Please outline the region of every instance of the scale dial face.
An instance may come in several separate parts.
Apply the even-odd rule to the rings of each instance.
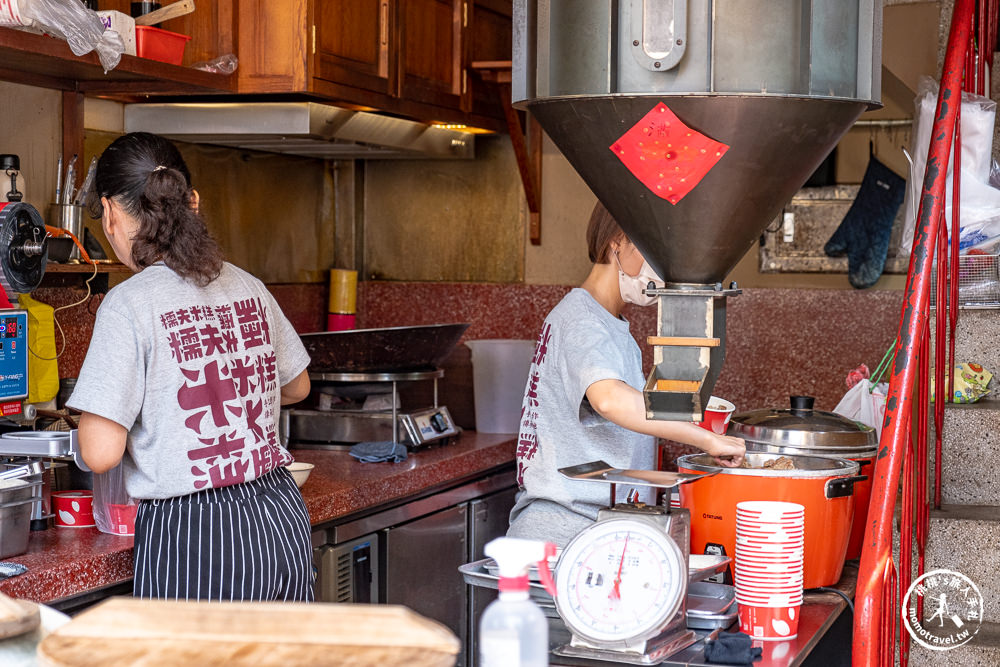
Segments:
[[[676,543],[660,528],[651,522],[629,518],[617,518],[601,521],[579,533],[562,552],[556,569],[557,608],[564,622],[578,636],[597,645],[641,641],[657,635],[666,621],[672,618],[679,608],[684,594],[687,574],[683,555]]]

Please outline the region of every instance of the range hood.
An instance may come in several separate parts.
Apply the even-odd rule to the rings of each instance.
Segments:
[[[474,158],[474,137],[472,133],[394,117],[310,102],[243,102],[237,103],[169,103],[129,104],[124,107],[125,132],[146,131],[184,142],[200,143],[325,159],[374,159],[429,158],[465,159]]]

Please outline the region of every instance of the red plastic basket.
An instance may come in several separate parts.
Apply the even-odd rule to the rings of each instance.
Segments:
[[[181,65],[186,44],[192,37],[150,26],[136,26],[135,30],[136,46],[136,56],[176,65]]]

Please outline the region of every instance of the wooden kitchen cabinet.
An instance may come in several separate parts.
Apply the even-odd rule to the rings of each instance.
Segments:
[[[314,29],[315,35],[314,76],[321,80],[365,90],[389,96],[393,94],[392,82],[395,76],[395,66],[390,61],[390,37],[395,31],[395,2],[390,0],[324,0],[316,4]]]
[[[190,36],[191,40],[186,44],[182,66],[188,66],[195,63],[212,60],[223,55],[236,53],[235,28],[236,0],[215,0],[211,2],[200,2],[193,13],[164,22],[159,27],[166,30]],[[99,4],[101,10],[116,10],[128,15],[130,11],[131,0],[102,0]]]
[[[238,0],[238,92],[253,94],[304,94],[354,107],[369,108],[423,120],[461,123],[496,130],[503,130],[503,110],[496,95],[482,90],[486,84],[478,81],[476,96],[471,95],[469,65],[473,58],[510,59],[510,0],[489,0],[481,12],[471,0],[289,0],[279,3],[256,0]],[[476,36],[483,44],[472,49],[469,40]],[[483,17],[482,25],[476,25],[476,16]]]
[[[466,62],[463,56],[463,38],[466,33],[467,2],[460,0],[404,0],[399,11],[398,96],[404,99],[454,109],[463,109],[464,79]]]

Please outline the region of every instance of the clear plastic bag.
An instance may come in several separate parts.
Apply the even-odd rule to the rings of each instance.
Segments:
[[[86,8],[80,0],[0,0],[0,25],[30,28],[65,40],[74,54],[80,56],[95,50],[105,71],[109,71],[117,66],[125,49],[121,36],[110,30],[105,31],[102,21],[95,12]]]
[[[137,502],[129,496],[125,486],[124,476],[122,464],[120,462],[116,467],[103,474],[94,473],[93,478],[93,513],[96,526],[100,531],[115,535],[129,536],[134,534],[134,525],[137,508]]]
[[[191,65],[192,68],[209,72],[225,74],[231,74],[236,71],[238,64],[238,59],[236,55],[230,53],[208,61],[202,61]]]
[[[991,181],[995,178],[991,156],[997,103],[988,98],[963,92],[961,111],[961,182],[960,186],[961,212],[960,251],[964,253],[971,248],[1000,238],[1000,190]],[[913,151],[904,205],[904,226],[898,253],[907,257],[911,251],[930,138],[937,103],[938,85],[931,77],[922,77],[916,98],[912,143]],[[945,217],[950,235],[953,160],[951,160],[946,178]]]
[[[869,379],[862,379],[849,389],[834,409],[833,412],[844,416],[862,423],[875,429],[880,439],[883,423],[885,410],[886,394],[888,386],[885,382],[874,385]]]

